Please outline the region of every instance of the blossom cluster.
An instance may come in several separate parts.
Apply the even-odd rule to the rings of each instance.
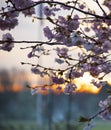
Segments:
[[[107,99],[103,100],[105,101],[100,101],[99,104],[100,108],[101,106],[102,111],[99,115],[99,117],[105,120],[111,120],[111,96],[108,96]]]
[[[87,3],[80,1],[75,0],[75,1],[71,0],[66,2],[62,2],[53,0],[39,0],[35,2],[31,0],[6,0],[6,6],[0,9],[0,29],[3,31],[14,29],[19,23],[18,19],[20,12],[25,16],[32,16],[37,13],[35,13],[35,7],[43,3],[43,7],[42,11],[44,19],[48,21],[52,26],[48,26],[48,24],[43,28],[43,32],[46,39],[46,42],[39,41],[36,42],[37,44],[33,46],[27,47],[33,49],[27,54],[28,58],[39,58],[44,55],[47,56],[51,55],[54,51],[55,57],[55,62],[60,66],[59,68],[49,67],[45,67],[41,65],[37,64],[29,64],[32,65],[31,71],[36,74],[41,75],[39,76],[43,77],[47,75],[51,78],[51,83],[58,84],[58,89],[62,88],[61,87],[61,83],[65,85],[64,92],[66,94],[71,94],[75,92],[77,87],[72,80],[83,76],[85,72],[89,72],[94,79],[90,82],[97,87],[105,86],[107,82],[104,81],[104,77],[111,72],[111,62],[110,58],[111,46],[111,4],[110,0],[104,0],[101,6],[98,0],[94,1],[98,6],[102,13],[101,15],[96,12],[92,9],[88,7]],[[14,37],[9,33],[5,33],[2,37],[0,44],[0,50],[11,51],[14,46]],[[104,101],[100,101],[99,105],[104,111],[100,113],[100,116],[105,119],[111,119],[110,114],[111,109],[110,106],[111,100],[110,96]],[[90,124],[86,129],[91,129],[92,127]],[[34,89],[32,93],[37,93]],[[38,16],[37,19],[43,19]],[[107,9],[107,12],[104,7],[104,5]],[[62,69],[61,65],[65,66]],[[46,47],[45,49],[44,43]],[[47,47],[50,45],[51,47]]]
[[[53,40],[52,39],[56,41],[56,42],[60,42],[60,43],[69,47],[72,46],[77,45],[77,43],[81,42],[79,41],[84,42],[82,41],[81,41],[80,37],[76,35],[74,35],[74,31],[78,29],[79,28],[79,24],[80,24],[78,20],[79,18],[79,16],[78,15],[74,15],[74,17],[72,18],[70,17],[66,18],[63,16],[58,16],[58,19],[55,24],[56,24],[56,26],[54,30],[51,30],[47,25],[44,29],[44,34],[49,40]]]
[[[32,16],[30,15],[35,14],[35,8],[24,9],[34,4],[33,1],[29,0],[25,1],[27,0],[20,0],[22,1],[17,0],[13,0],[9,1],[11,0],[7,1],[7,7],[3,7],[1,11],[0,22],[0,29],[3,30],[7,30],[7,29],[9,30],[14,28],[14,27],[18,25],[18,19],[19,13],[20,11],[18,10],[22,10],[22,13],[26,16]],[[3,10],[3,14],[2,12]]]
[[[0,49],[7,51],[11,51],[14,46],[14,41],[13,43],[14,39],[10,33],[7,33],[3,35],[2,38],[3,43],[0,47]]]
[[[92,80],[92,82],[91,83],[98,87],[103,86],[107,83],[103,81],[102,81],[105,75],[111,72],[111,63],[109,59],[109,53],[111,49],[111,20],[107,18],[111,17],[110,16],[110,12],[104,13],[103,12],[103,16],[99,17],[99,14],[95,15],[92,10],[87,7],[85,2],[78,2],[70,1],[66,3],[57,2],[53,0],[49,0],[49,1],[44,0],[40,2],[43,3],[45,2],[42,12],[46,18],[51,24],[52,22],[52,27],[47,26],[43,28],[44,36],[49,40],[50,46],[53,42],[57,43],[57,47],[52,50],[56,52],[55,62],[56,62],[61,65],[63,64],[66,65],[66,69],[55,69],[51,71],[55,72],[49,77],[51,78],[53,83],[57,83],[60,82],[60,78],[58,77],[63,76],[61,79],[63,79],[64,83],[66,83],[66,89],[72,83],[73,79],[81,77],[86,72],[90,72],[90,73],[93,77],[97,79],[98,80]],[[8,0],[7,3],[7,8],[2,8],[1,12],[2,11],[0,19],[1,20],[0,25],[0,29],[3,30],[7,30],[13,29],[17,24],[18,26],[18,17],[20,12],[21,12],[26,16],[31,16],[35,14],[35,10],[34,6],[41,1],[34,2],[31,0],[20,0],[22,1],[16,0]],[[30,58],[35,57],[40,58],[41,55],[50,55],[49,50],[46,51],[43,47],[42,49],[42,44],[35,46],[32,47],[32,51],[27,55],[29,59]],[[3,37],[8,37],[1,39],[4,41],[0,48],[7,51],[10,51],[13,47],[14,40],[11,35],[12,34],[4,34]],[[36,64],[31,70],[33,73],[38,74],[42,76],[48,74],[48,69],[51,70],[50,68],[39,66],[37,68]],[[79,53],[78,51],[76,60],[74,56],[75,54],[75,49],[70,54],[70,48],[75,48],[79,49]],[[110,9],[110,2],[106,0],[102,3],[109,9]],[[80,14],[75,13],[76,7],[79,11],[84,13],[84,17],[82,19]],[[86,9],[89,15],[89,16],[85,16],[85,13],[82,11],[86,11]],[[63,12],[61,11],[67,11],[66,15],[62,14]],[[92,19],[88,19],[88,18],[91,14],[91,16],[93,15]],[[75,4],[75,8],[71,5]],[[89,34],[87,33],[92,33],[93,31],[93,35]],[[55,81],[54,77],[57,77]],[[11,43],[9,44],[7,46],[7,43]],[[57,71],[58,75],[56,73]],[[102,11],[104,10],[103,8]]]
[[[44,34],[47,38],[47,39],[52,41],[52,40],[56,42],[66,46],[67,47],[60,48],[59,47],[55,49],[57,54],[58,57],[59,55],[59,60],[57,57],[55,61],[60,64],[64,64],[65,59],[67,59],[67,62],[70,67],[63,71],[65,76],[64,75],[64,79],[70,79],[72,80],[81,76],[86,72],[90,72],[90,74],[94,77],[98,79],[99,80],[94,81],[93,79],[92,84],[93,84],[98,87],[106,85],[106,82],[102,81],[105,75],[111,72],[111,63],[108,56],[107,56],[111,50],[111,20],[105,19],[107,20],[101,19],[97,18],[99,17],[94,17],[94,19],[90,20],[85,20],[86,23],[89,24],[90,28],[86,26],[83,31],[80,30],[83,24],[80,20],[80,16],[74,13],[73,15],[67,14],[69,15],[62,15],[56,16],[58,20],[54,20],[50,18],[49,22],[50,21],[54,24],[54,28],[53,29],[46,26],[44,29]],[[70,62],[73,58],[69,56],[67,48],[68,47],[77,47],[81,49],[84,49],[84,52],[79,54],[78,56],[78,60],[79,61],[74,64],[69,64],[72,62]],[[50,9],[50,17],[52,13],[53,16],[57,15],[53,13],[53,6],[49,6],[49,9],[48,9],[48,5],[47,8],[49,11]],[[109,8],[110,8],[110,4],[111,3],[106,0],[103,4]],[[86,8],[84,4],[78,4],[78,8],[82,9]],[[94,36],[91,36],[86,33],[90,32],[90,31],[94,32]],[[64,4],[63,8],[67,7]],[[44,13],[47,16],[45,17],[49,16],[48,14]],[[107,15],[108,15],[109,18],[109,12]],[[104,18],[104,13],[103,16]]]
[[[34,14],[35,14],[35,8],[31,7],[33,8],[27,8],[33,5],[35,3],[31,0],[19,0],[21,1],[17,0],[13,0],[11,1],[14,5],[15,9],[19,11],[20,10],[22,10],[22,13],[26,16],[30,16]],[[26,8],[28,9],[25,9]]]
[[[2,31],[14,29],[18,24],[19,23],[18,20],[19,15],[20,11],[26,16],[33,16],[31,15],[35,14],[35,9],[34,7],[30,8],[27,8],[33,5],[35,3],[31,0],[8,0],[6,1],[5,1],[7,6],[6,7],[2,7],[0,11],[0,28]],[[0,49],[2,49],[6,51],[10,51],[13,47],[13,43],[12,45],[11,40],[13,40],[12,36],[10,36],[12,35],[8,33],[3,35],[3,40],[2,38],[3,42],[5,40],[7,41],[2,43],[4,44],[0,47]],[[7,42],[8,40],[8,44],[7,46]]]
[[[52,41],[53,42],[57,43],[57,47],[54,49],[57,55],[54,61],[61,65],[62,64],[67,64],[70,66],[63,70],[61,69],[64,81],[68,82],[74,79],[74,78],[78,78],[82,76],[85,72],[90,72],[90,74],[94,77],[98,79],[99,80],[93,81],[91,82],[98,87],[100,85],[105,85],[105,82],[101,81],[107,73],[108,74],[111,70],[111,63],[109,59],[108,55],[111,49],[111,19],[107,19],[110,17],[110,12],[106,13],[103,8],[101,7],[104,12],[102,17],[101,15],[101,17],[92,13],[94,11],[89,9],[84,2],[76,2],[72,1],[65,3],[58,2],[52,1],[47,1],[43,0],[45,1],[41,1],[41,3],[44,2],[48,4],[43,7],[43,13],[46,18],[49,22],[53,24],[52,29],[48,26],[44,27],[43,32],[44,30],[44,36],[48,38],[50,45]],[[26,16],[31,16],[35,14],[35,10],[34,6],[38,3],[31,1],[33,0],[20,0],[22,1],[16,0],[8,0],[7,2],[6,0],[7,6],[1,9],[0,24],[0,29],[3,30],[9,30],[13,29],[17,24],[18,26],[18,17],[20,12],[21,12]],[[9,51],[13,48],[14,44],[14,40],[10,33],[6,33],[8,34],[4,34],[2,40],[4,41],[1,45],[1,49],[8,51]],[[76,10],[77,7],[79,11],[84,13],[81,9],[85,11],[89,10],[89,16],[91,15],[96,16],[91,19],[87,20],[87,16],[84,16],[86,19],[81,20],[80,16],[76,13],[75,13],[74,9]],[[74,50],[70,55],[68,47],[69,48],[74,48],[72,47],[76,47],[80,49],[77,59],[75,62],[74,54]],[[36,57],[41,57],[35,54],[37,52],[39,47],[37,46],[36,45],[28,55],[29,58]],[[44,75],[39,73],[43,73],[46,74],[42,71],[41,71],[36,67],[37,68],[31,68],[33,73],[42,75]],[[109,9],[111,8],[110,1],[106,0],[102,3]],[[70,12],[65,15],[61,15],[63,14],[58,12],[66,11],[66,10]],[[88,35],[88,34],[91,30],[94,34],[94,36]],[[46,55],[45,51],[43,48],[41,55],[43,54]],[[83,25],[84,23],[88,23],[87,24],[84,28]],[[63,45],[65,47],[60,47],[59,45]],[[71,5],[75,4],[75,8]],[[57,79],[60,80],[58,77],[56,80],[58,83]],[[46,71],[49,68],[45,68]],[[53,75],[51,78],[53,79]],[[41,68],[40,65],[39,68]]]
[[[4,30],[8,30],[12,29],[16,26],[18,25],[18,19],[17,18],[19,14],[17,11],[13,12],[10,11],[13,10],[13,7],[9,7],[7,10],[9,11],[5,14],[1,15],[0,20],[0,29],[4,31]]]

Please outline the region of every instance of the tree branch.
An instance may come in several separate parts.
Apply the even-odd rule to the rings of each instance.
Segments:
[[[34,2],[34,4],[24,8],[20,9],[15,9],[10,11],[10,12],[19,11],[19,12],[22,11],[29,9],[36,6],[40,4],[44,4],[42,3],[46,4],[44,3],[51,4],[56,4],[65,6],[76,10],[84,14],[91,15],[89,16],[94,16],[95,18],[104,19],[111,19],[111,17],[107,16],[102,16],[95,14],[93,14],[87,11],[82,10],[74,6],[68,5],[67,5],[64,3],[56,1],[37,1],[39,2]],[[6,13],[9,11],[5,11],[7,12],[0,13],[1,15]]]
[[[102,11],[105,16],[107,16],[106,12],[104,10],[100,4],[98,0],[96,0],[96,4],[97,3],[99,7]]]
[[[93,116],[88,119],[91,120],[95,118],[99,115],[105,111],[109,109],[111,110],[111,106],[109,106],[104,109],[100,111]]]
[[[41,46],[42,45],[46,44],[47,45],[62,45],[62,44],[57,42],[53,42],[45,41],[47,42],[39,41],[12,41],[10,42],[19,43],[33,43],[31,44],[36,43]],[[7,42],[8,42],[10,41],[6,41],[0,40],[0,44]]]

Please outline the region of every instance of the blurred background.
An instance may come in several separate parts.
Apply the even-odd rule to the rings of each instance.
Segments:
[[[26,87],[26,84],[32,84],[33,79],[29,77],[32,76],[23,70],[18,70],[15,68],[11,69],[10,71],[4,68],[0,70],[0,130],[72,130],[76,129],[77,130],[81,130],[85,124],[81,123],[78,122],[79,116],[82,116],[89,117],[93,115],[99,111],[98,102],[101,100],[107,98],[106,89],[103,88],[100,93],[96,94],[81,93],[77,93],[72,95],[66,95],[63,93],[56,93],[52,91],[48,94],[45,93],[45,92],[41,94],[39,93],[32,96],[29,88]],[[97,127],[94,128],[94,130],[97,129],[105,130],[106,126],[102,126],[102,124],[101,120],[97,119],[97,121],[99,124],[97,123]],[[111,127],[110,123],[106,122],[105,125],[108,124],[109,126],[109,130]],[[105,87],[109,88],[109,85]]]

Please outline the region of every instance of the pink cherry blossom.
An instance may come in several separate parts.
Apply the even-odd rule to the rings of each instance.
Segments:
[[[109,0],[105,0],[104,3],[105,6],[109,8],[110,11],[111,8],[111,1]]]
[[[77,88],[75,84],[70,83],[66,85],[64,91],[64,93],[69,95],[70,94],[74,93],[76,89]]]
[[[35,14],[35,8],[33,7],[25,10],[26,7],[27,8],[34,4],[32,0],[26,0],[28,1],[24,0],[12,0],[13,4],[15,5],[17,9],[24,9],[22,12],[25,16],[30,16],[34,14]]]
[[[7,34],[3,34],[2,38],[3,44],[2,42],[2,46],[0,46],[0,49],[7,51],[11,51],[14,46],[14,41],[13,43],[14,39],[10,33],[5,33]]]
[[[57,47],[56,49],[57,55],[61,57],[66,58],[68,57],[68,49],[66,48],[59,48]]]
[[[111,120],[111,96],[108,96],[107,99],[103,100],[105,101],[101,101],[100,100],[99,105],[103,111],[103,113],[102,111],[99,115],[99,117],[105,120]]]
[[[44,35],[50,40],[54,37],[53,36],[52,32],[48,26],[47,26],[42,30],[44,31]]]

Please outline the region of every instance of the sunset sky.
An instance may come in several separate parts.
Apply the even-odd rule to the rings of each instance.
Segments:
[[[56,66],[56,65],[53,61],[52,54],[51,57],[43,60],[44,59],[42,59],[38,61],[34,59],[31,59],[33,60],[27,58],[27,54],[29,53],[30,49],[22,50],[21,51],[20,47],[26,47],[32,44],[16,43],[15,46],[11,52],[8,52],[0,50],[0,58],[1,60],[0,65],[0,69],[5,69],[3,68],[10,70],[13,68],[16,68],[18,70],[24,70],[30,73],[31,72],[30,70],[31,66],[25,65],[21,65],[21,62],[26,62],[35,63],[39,62],[39,63],[43,62],[45,66],[46,63],[48,66],[53,65],[51,66]],[[40,22],[36,20],[34,21],[36,22],[32,22],[33,17],[25,17],[21,14],[19,18],[19,24],[15,29],[11,30],[12,35],[14,36],[15,40],[25,40],[29,41],[42,40],[43,42],[44,38],[42,38],[42,31],[41,27],[48,25],[45,23],[41,26]],[[86,3],[89,4],[91,8],[95,8],[96,10],[96,5],[92,2],[88,0],[83,0],[88,2]],[[36,75],[32,74],[30,75],[29,73],[29,78],[30,76],[33,81],[36,81],[37,78]],[[2,34],[9,32],[10,31],[1,31],[0,29],[0,38],[1,40]],[[1,0],[0,2],[0,6],[4,5],[3,4]],[[97,12],[101,13],[100,10],[97,10]],[[37,9],[36,10],[37,12]],[[110,76],[109,77],[110,79]]]

